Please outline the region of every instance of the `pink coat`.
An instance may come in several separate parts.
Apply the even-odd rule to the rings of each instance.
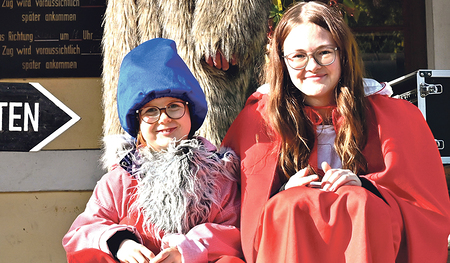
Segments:
[[[111,255],[107,243],[108,239],[118,231],[127,230],[135,234],[142,243],[151,243],[159,245],[159,250],[169,247],[176,246],[183,256],[183,262],[203,262],[214,261],[224,255],[243,257],[240,246],[239,221],[240,195],[237,184],[224,178],[216,183],[222,187],[221,207],[213,206],[207,223],[194,226],[186,235],[178,234],[165,235],[161,242],[149,233],[142,233],[142,228],[133,224],[120,224],[121,221],[130,221],[130,215],[137,211],[133,211],[129,214],[128,207],[132,201],[133,188],[136,184],[136,180],[126,171],[118,165],[100,179],[96,186],[84,212],[77,217],[70,229],[63,239],[63,245],[67,253],[89,248],[99,249],[106,253]],[[215,147],[209,143],[205,143],[209,151],[216,151]],[[160,251],[151,251],[156,254]]]

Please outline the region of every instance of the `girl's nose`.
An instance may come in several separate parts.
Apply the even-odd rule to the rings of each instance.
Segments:
[[[161,123],[169,122],[171,119],[164,110],[163,112],[162,110],[159,120],[160,124]]]
[[[307,62],[305,69],[310,71],[314,71],[312,70],[322,67],[320,64],[319,65],[311,54],[310,57],[308,61]]]

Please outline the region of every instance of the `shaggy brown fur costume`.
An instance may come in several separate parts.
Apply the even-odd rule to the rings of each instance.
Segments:
[[[271,1],[267,0],[169,0],[108,0],[104,21],[103,51],[104,55],[103,70],[103,105],[105,117],[103,127],[104,135],[123,133],[117,115],[116,100],[116,90],[120,65],[123,58],[129,51],[144,41],[159,37],[173,39],[177,44],[178,52],[198,80],[205,93],[209,106],[209,111],[205,121],[198,133],[217,145],[220,143],[228,128],[242,108],[249,93],[256,88],[259,69],[264,58],[269,9]],[[229,62],[234,55],[238,63],[226,71],[209,66],[205,61],[205,57],[214,57],[218,50],[220,50]]]

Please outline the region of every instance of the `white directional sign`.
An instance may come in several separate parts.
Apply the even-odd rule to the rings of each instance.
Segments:
[[[71,110],[38,83],[10,83],[0,82],[0,151],[17,151],[21,152],[28,151],[38,151],[77,122],[81,118]]]

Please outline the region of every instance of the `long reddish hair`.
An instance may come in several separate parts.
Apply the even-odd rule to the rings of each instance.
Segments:
[[[279,166],[281,170],[288,178],[297,171],[307,166],[315,141],[315,127],[304,112],[303,93],[291,82],[283,57],[283,45],[286,38],[293,28],[303,23],[311,22],[325,29],[330,32],[339,49],[340,55],[341,75],[340,80],[335,89],[336,110],[341,119],[335,142],[335,148],[342,161],[343,168],[352,170],[355,174],[361,174],[367,171],[367,163],[362,153],[364,147],[367,141],[367,126],[365,120],[365,115],[367,104],[364,96],[363,75],[363,67],[358,52],[357,43],[350,29],[343,19],[341,14],[336,10],[318,2],[299,2],[287,10],[275,29],[269,48],[268,60],[264,72],[264,82],[270,84],[270,96],[268,108],[269,121],[282,140],[279,161]]]

